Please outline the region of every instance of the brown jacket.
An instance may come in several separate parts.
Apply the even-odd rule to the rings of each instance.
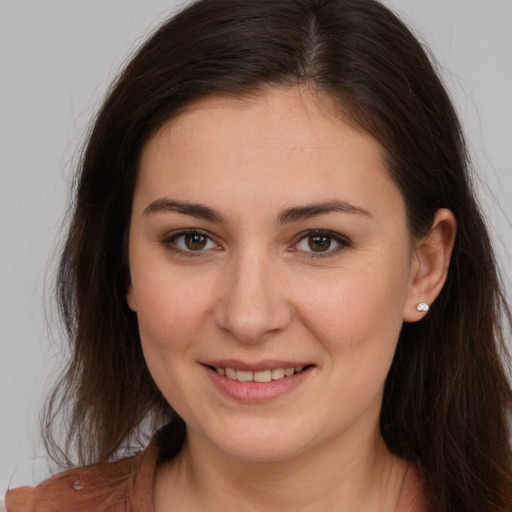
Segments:
[[[152,443],[148,448],[132,457],[125,458],[113,463],[95,465],[68,471],[58,474],[35,487],[20,487],[6,493],[6,507],[8,512],[154,512],[153,503],[153,481],[155,470],[159,457],[160,449],[156,443]],[[398,506],[395,512],[428,512],[423,498],[421,481],[416,470],[410,467],[407,473]]]

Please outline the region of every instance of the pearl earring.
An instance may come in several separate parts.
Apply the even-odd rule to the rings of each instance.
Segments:
[[[416,309],[420,312],[424,312],[425,313],[429,311],[429,305],[423,302],[416,305]]]

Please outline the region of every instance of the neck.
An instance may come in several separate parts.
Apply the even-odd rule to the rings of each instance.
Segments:
[[[318,446],[285,460],[254,462],[234,459],[220,452],[196,433],[189,431],[184,445],[177,457],[159,468],[155,488],[155,512],[175,510],[192,511],[199,510],[219,511],[244,510],[255,512],[270,510],[316,512],[331,510],[338,512],[352,512],[374,510],[393,512],[396,508],[407,465],[389,452],[377,428],[367,436],[358,435]]]

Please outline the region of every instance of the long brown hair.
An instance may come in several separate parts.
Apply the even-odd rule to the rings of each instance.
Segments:
[[[141,350],[136,317],[124,300],[129,272],[127,261],[127,231],[139,157],[147,139],[186,104],[210,94],[247,95],[266,87],[286,87],[305,84],[337,101],[342,115],[377,139],[386,151],[388,170],[405,197],[411,234],[418,238],[428,233],[436,209],[449,208],[457,218],[458,232],[446,285],[425,320],[403,326],[385,388],[380,427],[387,445],[394,453],[420,467],[433,511],[512,511],[512,463],[507,417],[512,401],[511,389],[502,362],[508,359],[503,332],[510,327],[510,314],[502,290],[489,236],[474,196],[463,137],[455,111],[422,46],[396,16],[375,0],[203,0],[194,3],[161,26],[133,57],[111,89],[92,128],[81,160],[68,235],[58,273],[58,300],[72,351],[70,366],[48,403],[45,420],[46,444],[55,457],[69,460],[72,452],[79,463],[108,461],[126,447],[145,443],[145,435],[171,420],[180,423],[150,377]],[[65,415],[67,437],[62,449],[51,439],[61,413]]]

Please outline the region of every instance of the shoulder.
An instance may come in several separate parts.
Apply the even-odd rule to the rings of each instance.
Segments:
[[[425,493],[424,480],[419,470],[413,466],[409,466],[404,481],[399,502],[395,512],[428,512],[428,502]]]
[[[7,492],[5,505],[8,512],[74,512],[128,512],[133,510],[151,512],[152,508],[152,486],[154,471],[158,457],[158,448],[151,445],[148,449],[133,456],[110,463],[93,465],[60,473],[34,487],[20,487]]]

